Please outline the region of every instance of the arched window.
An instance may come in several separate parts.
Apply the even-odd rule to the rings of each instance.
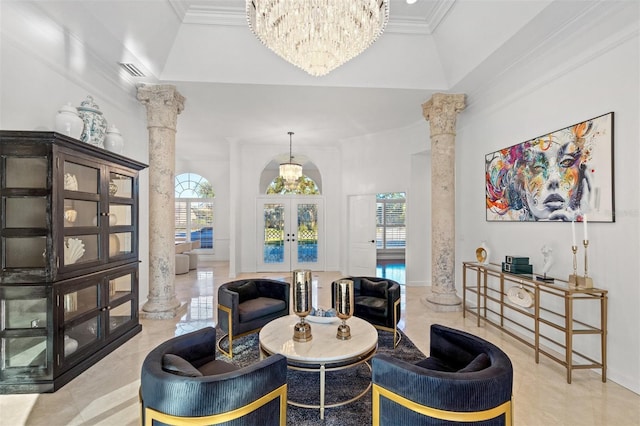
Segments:
[[[200,248],[205,249],[214,249],[214,232],[213,228],[214,210],[214,200],[215,194],[211,185],[206,179],[199,175],[194,173],[184,173],[175,177],[175,235],[176,241],[200,241]]]
[[[303,174],[294,185],[287,185],[284,180],[284,179],[278,176],[268,185],[266,195],[296,194],[297,195],[319,195],[320,193],[317,185],[314,180]]]
[[[215,196],[211,184],[206,179],[199,175],[194,173],[184,173],[177,176],[175,180],[175,198],[209,198],[213,199]]]

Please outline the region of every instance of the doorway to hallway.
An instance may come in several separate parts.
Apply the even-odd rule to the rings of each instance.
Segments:
[[[395,281],[402,285],[406,284],[406,266],[403,260],[382,260],[378,259],[376,267],[376,275],[377,277],[390,279]]]

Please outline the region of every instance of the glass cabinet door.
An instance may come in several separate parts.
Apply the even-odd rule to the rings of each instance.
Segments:
[[[49,228],[47,224],[47,210],[49,202],[49,191],[47,186],[48,166],[48,157],[16,157],[8,156],[2,159],[4,166],[0,168],[3,172],[4,181],[2,203],[4,221],[2,237],[3,257],[2,261],[3,267],[11,269],[44,269],[46,265],[46,257],[47,235]]]
[[[48,230],[46,222],[47,197],[3,197],[5,212],[5,228],[2,239],[4,260],[4,267],[8,269],[19,269],[44,270],[47,265],[47,235]]]
[[[93,167],[69,161],[64,161],[64,181],[63,186],[65,191],[71,191],[95,194],[99,193],[100,173],[100,167]]]
[[[63,214],[64,236],[61,259],[59,263],[61,267],[99,262],[101,259],[100,216],[100,187],[101,165],[90,163],[86,164],[68,157],[63,163]]]
[[[136,311],[134,290],[136,286],[137,278],[136,280],[137,269],[129,267],[121,271],[119,275],[112,275],[107,278],[108,284],[107,310],[108,316],[108,334],[112,334],[120,327],[129,323],[136,318]]]
[[[102,338],[100,330],[100,316],[99,295],[101,280],[96,280],[95,282],[85,283],[83,287],[73,286],[73,289],[65,290],[60,296],[59,304],[62,306],[64,328],[64,332],[62,338],[62,343],[64,359],[71,356],[78,351],[93,344]]]
[[[5,177],[6,181],[5,188],[18,188],[43,189],[47,188],[47,179],[48,161],[47,157],[7,157],[5,164]]]
[[[111,171],[109,174],[109,193],[111,197],[129,198],[129,199],[133,197],[133,193],[134,183],[132,177],[117,172]]]
[[[131,272],[121,276],[110,278],[108,286],[109,286],[108,299],[110,303],[122,298],[131,296],[132,294],[135,281],[134,280],[134,275],[135,271],[131,271]]]
[[[133,300],[127,300],[127,301],[111,308],[109,311],[108,329],[109,333],[113,333],[117,329],[122,326],[126,324],[133,319]]]
[[[48,289],[43,286],[22,286],[18,287],[0,287],[0,378],[7,379],[22,377],[26,374],[30,377],[47,378],[53,374],[50,367],[52,360],[51,347],[48,341],[48,330],[50,326],[48,319],[49,304]]]
[[[109,258],[121,256],[128,256],[134,253],[134,216],[135,212],[133,203],[134,189],[135,182],[133,177],[113,171],[109,171],[109,209],[108,213],[109,231],[108,252]]]

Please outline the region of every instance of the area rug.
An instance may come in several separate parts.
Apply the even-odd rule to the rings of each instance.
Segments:
[[[371,389],[362,398],[341,407],[325,408],[325,420],[320,420],[319,409],[302,408],[290,405],[287,406],[287,425],[296,426],[313,426],[317,425],[328,426],[346,426],[355,425],[362,426],[371,424]],[[371,381],[371,374],[367,365],[363,364],[356,367],[326,373],[326,390],[325,403],[329,404],[350,399],[363,391]],[[305,372],[289,370],[287,379],[288,389],[288,398],[301,403],[319,405],[319,373],[313,372]],[[404,333],[399,344],[394,350],[393,345],[393,333],[379,330],[379,340],[377,353],[390,355],[408,362],[415,362],[426,357]],[[234,358],[231,360],[219,351],[215,358],[227,360],[241,367],[259,361],[258,333],[233,340]],[[217,333],[220,337],[225,333],[218,328]]]

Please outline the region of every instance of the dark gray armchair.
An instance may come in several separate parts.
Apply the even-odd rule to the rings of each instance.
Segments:
[[[400,287],[397,282],[386,278],[372,277],[363,277],[355,276],[343,278],[354,281],[354,298],[355,310],[354,315],[369,322],[378,329],[389,331],[394,333],[394,349],[398,344],[401,336],[397,329],[397,324],[401,318],[400,295]],[[335,295],[334,287],[332,284],[332,307],[335,307]]]
[[[413,364],[384,355],[375,355],[372,359],[372,411],[373,425],[442,425],[447,421],[478,425],[511,425],[513,421],[512,389],[513,383],[513,370],[511,361],[505,353],[490,342],[465,332],[435,324],[431,326],[430,343],[430,357]]]
[[[287,377],[287,365],[285,356],[275,355],[243,368],[239,368],[230,363],[215,359],[216,330],[208,327],[166,341],[151,351],[144,360],[141,371],[141,382],[140,393],[142,424],[148,426],[162,424],[210,425],[223,423],[227,425],[247,425],[252,424],[285,426],[286,422]]]
[[[267,279],[245,279],[229,282],[221,285],[218,290],[218,325],[226,334],[220,337],[217,344],[218,349],[227,356],[233,357],[233,339],[239,337],[259,331],[265,325],[272,320],[289,314],[290,296],[290,284],[282,281]],[[228,336],[228,350],[224,350],[222,343]]]

